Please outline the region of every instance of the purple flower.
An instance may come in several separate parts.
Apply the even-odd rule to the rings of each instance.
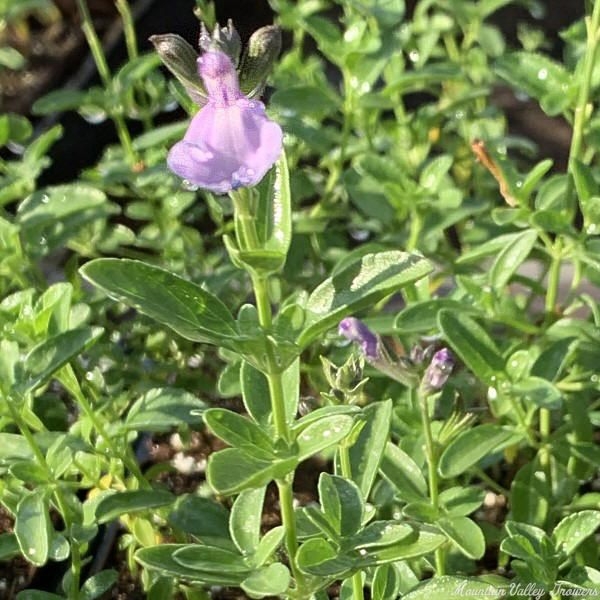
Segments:
[[[279,125],[267,118],[264,105],[260,101],[250,100],[240,91],[236,70],[231,60],[225,53],[218,51],[207,51],[198,60],[199,69],[208,97],[207,102],[193,118],[184,138],[170,149],[167,161],[169,168],[175,173],[193,184],[218,194],[223,194],[240,187],[251,186],[259,182],[279,157],[282,149],[282,131]]]
[[[454,359],[450,351],[445,348],[443,348],[433,355],[431,362],[425,372],[422,383],[423,387],[431,391],[435,391],[441,389],[449,378],[454,366]]]
[[[349,340],[359,344],[366,359],[370,361],[376,361],[381,357],[380,346],[380,342],[378,336],[371,331],[363,322],[353,317],[348,317],[339,322],[338,333]]]

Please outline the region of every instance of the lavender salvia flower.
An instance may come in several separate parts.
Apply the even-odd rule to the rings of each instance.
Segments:
[[[450,351],[445,348],[443,348],[434,354],[430,363],[424,374],[421,386],[428,391],[435,391],[439,390],[444,386],[450,375],[454,367],[454,359]]]
[[[223,194],[238,188],[257,184],[280,156],[282,149],[282,131],[278,124],[268,119],[263,102],[248,99],[241,91],[234,64],[228,55],[218,50],[209,50],[198,59],[199,72],[207,94],[207,102],[194,117],[183,139],[171,148],[167,161],[171,171],[193,184],[218,194]]]

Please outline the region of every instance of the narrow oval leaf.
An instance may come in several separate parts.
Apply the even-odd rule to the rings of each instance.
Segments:
[[[298,451],[298,460],[301,461],[324,450],[324,449],[337,443],[348,435],[353,426],[354,420],[351,416],[345,415],[327,417],[312,423],[302,430],[296,440]]]
[[[360,432],[356,441],[349,449],[351,472],[351,478],[358,486],[364,498],[368,497],[378,471],[388,439],[392,412],[392,399],[386,401],[373,403],[362,410],[362,417],[367,420]]]
[[[230,535],[238,549],[244,556],[254,554],[258,548],[260,537],[261,520],[266,487],[261,487],[256,489],[243,491],[236,499],[231,509],[230,524]]]
[[[186,544],[163,544],[155,546],[143,548],[136,552],[135,559],[143,566],[160,574],[193,582],[199,582],[210,585],[231,586],[239,586],[245,577],[243,573],[237,573],[225,569],[221,572],[211,572],[185,566],[174,560],[174,555],[177,551],[190,546]]]
[[[400,592],[400,577],[394,565],[390,564],[378,566],[375,570],[371,587],[372,596],[373,600],[396,600]]]
[[[343,317],[375,303],[408,284],[422,278],[432,271],[432,264],[420,255],[396,251],[390,251],[364,255],[353,263],[345,267],[326,280],[313,291],[307,300],[305,328],[298,339],[298,345],[303,348],[323,332],[338,324]]]
[[[484,329],[467,315],[457,311],[444,310],[439,313],[438,322],[444,336],[453,349],[471,370],[476,375],[485,383],[489,383],[496,374],[504,371],[504,360],[492,340]]]
[[[129,411],[123,425],[123,429],[141,431],[163,432],[183,424],[193,425],[201,423],[202,419],[198,412],[206,408],[206,404],[194,395],[184,390],[176,388],[165,387],[151,389],[138,398]]]
[[[363,518],[363,501],[359,489],[353,482],[338,476],[322,472],[318,484],[319,498],[322,510],[326,518],[339,536],[346,537],[352,535],[360,529]]]
[[[458,517],[449,517],[440,519],[435,523],[458,548],[466,557],[476,560],[482,558],[485,552],[485,539],[481,528],[473,521],[467,517],[460,516]]]
[[[199,570],[218,573],[222,572],[237,573],[249,573],[250,570],[239,553],[232,552],[219,547],[209,546],[198,544],[190,544],[176,550],[173,554],[173,559],[182,566]]]
[[[235,448],[229,448],[210,455],[207,470],[207,478],[209,483],[218,493],[226,495],[238,493],[246,489],[256,488],[267,484],[272,480],[284,476],[292,470],[297,465],[297,457],[292,457],[287,459],[267,461],[255,458],[243,450]]]
[[[259,426],[248,418],[226,409],[216,408],[211,408],[204,412],[204,421],[213,432],[217,436],[229,445],[233,447],[243,447],[251,454],[255,455],[259,458],[263,458],[268,459],[274,456],[273,446],[270,438]],[[261,452],[253,452],[257,450]]]
[[[600,511],[596,510],[582,510],[582,511],[569,515],[561,520],[553,531],[553,538],[557,548],[562,548],[567,555],[571,555],[576,548],[588,537],[593,534],[600,525]]]
[[[125,259],[96,259],[83,266],[80,271],[86,279],[103,290],[112,298],[133,307],[162,324],[168,326],[184,338],[194,341],[210,343],[221,346],[226,345],[234,349],[233,341],[237,336],[235,321],[228,309],[217,297],[195,284],[160,268],[146,264],[140,261]]]
[[[169,505],[175,501],[175,497],[169,492],[165,490],[135,490],[131,491],[116,492],[103,498],[97,505],[95,514],[98,523],[103,523],[115,519],[124,514],[129,514]]]
[[[338,553],[334,546],[324,539],[319,538],[315,539],[310,539],[301,545],[296,556],[297,566],[303,571],[312,575],[323,577],[327,577],[339,575],[351,569],[355,561],[350,556]]]
[[[46,489],[39,488],[23,496],[18,505],[15,518],[14,532],[23,557],[31,563],[37,566],[43,566],[48,560],[53,531],[49,510],[49,503]]]
[[[291,578],[288,568],[281,563],[273,563],[273,564],[255,571],[241,583],[241,588],[247,593],[250,598],[262,598],[266,596],[279,596],[284,595],[289,586]]]
[[[489,272],[489,282],[492,287],[499,291],[507,284],[513,275],[528,256],[533,248],[537,239],[537,232],[534,230],[525,230],[514,239],[511,244],[506,245],[500,252],[496,258]]]
[[[478,463],[481,459],[495,451],[512,439],[516,435],[511,431],[494,424],[483,424],[463,432],[451,441],[442,454],[439,464],[438,469],[442,477],[449,478],[456,477]]]
[[[31,350],[24,360],[22,382],[17,385],[20,393],[25,393],[33,390],[45,382],[58,370],[92,344],[102,335],[104,329],[97,327],[84,327],[61,333],[46,340]]]
[[[427,484],[421,470],[411,457],[402,450],[390,442],[388,442],[379,468],[383,476],[393,485],[398,496],[405,501],[418,501],[427,497]]]
[[[118,581],[118,572],[112,569],[108,569],[99,572],[87,579],[82,586],[80,593],[80,600],[95,600],[101,596],[113,586]]]

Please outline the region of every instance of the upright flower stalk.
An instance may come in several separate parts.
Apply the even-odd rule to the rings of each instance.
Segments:
[[[217,194],[229,193],[233,202],[235,227],[240,248],[246,252],[260,251],[262,243],[258,236],[250,186],[258,184],[281,155],[283,134],[280,126],[266,117],[264,104],[253,98],[263,90],[266,75],[279,50],[279,29],[272,27],[263,28],[253,35],[248,48],[242,59],[240,77],[236,69],[240,55],[239,37],[230,22],[227,28],[215,28],[212,37],[203,27],[200,42],[204,52],[197,60],[199,78],[195,77],[192,65],[193,49],[176,36],[158,36],[152,40],[165,63],[186,87],[201,109],[194,117],[183,139],[171,148],[167,161],[170,170],[194,185]],[[292,436],[286,417],[283,381],[277,349],[267,341],[265,367],[261,370],[267,378],[275,436],[285,442],[290,442]],[[293,500],[293,473],[277,480],[282,523],[285,530],[285,543],[298,596],[303,598],[304,578],[296,563],[298,542]],[[272,329],[273,316],[269,293],[269,273],[253,268],[242,261],[237,265],[246,269],[251,279],[260,326],[266,334]]]
[[[433,437],[428,398],[443,388],[454,368],[454,358],[448,349],[443,348],[433,354],[430,362],[419,381],[418,373],[426,357],[432,351],[416,348],[411,354],[412,360],[393,362],[385,351],[379,337],[363,323],[354,317],[347,317],[340,322],[338,330],[339,334],[358,344],[366,361],[385,374],[405,384],[410,388],[411,396],[417,400],[425,443],[428,472],[428,487],[431,506],[437,512],[439,508],[439,489],[438,466],[439,452]],[[445,550],[443,545],[434,551],[436,576],[445,575]],[[353,580],[353,589],[358,591],[359,579]],[[341,452],[342,473],[344,468],[344,456]]]

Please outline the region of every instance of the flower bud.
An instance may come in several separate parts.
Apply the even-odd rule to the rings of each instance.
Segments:
[[[363,322],[353,317],[346,317],[339,324],[338,330],[339,334],[351,341],[358,343],[365,357],[369,361],[375,361],[380,358],[380,341],[377,335],[370,330]]]
[[[277,25],[263,27],[254,32],[248,42],[240,66],[240,86],[243,93],[252,98],[258,96],[262,93],[268,76],[281,50],[281,30]]]
[[[193,101],[203,107],[207,100],[207,95],[198,71],[197,61],[198,55],[191,45],[180,36],[175,34],[166,34],[162,35],[154,35],[149,38],[160,58],[164,64],[169,70],[182,84]]]
[[[423,388],[429,391],[436,391],[441,389],[445,384],[454,367],[454,359],[450,351],[446,348],[442,348],[433,355],[431,362],[425,372],[422,382]]]
[[[226,27],[219,27],[219,24],[215,25],[212,35],[209,33],[203,22],[201,25],[201,30],[199,40],[199,46],[204,52],[214,51],[218,51],[222,52],[230,57],[235,67],[238,67],[241,51],[241,39],[230,18]]]

